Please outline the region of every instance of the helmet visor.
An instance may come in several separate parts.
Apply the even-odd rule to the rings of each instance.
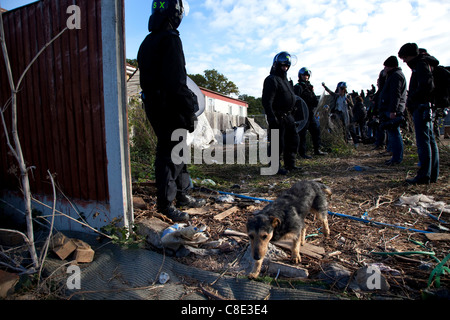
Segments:
[[[188,4],[187,0],[181,0],[179,1],[181,4],[183,12],[183,16],[186,17],[189,15],[190,9],[189,2]]]

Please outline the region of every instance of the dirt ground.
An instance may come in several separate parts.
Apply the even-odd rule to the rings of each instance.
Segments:
[[[417,157],[414,146],[405,149],[404,163],[394,166],[383,165],[389,156],[381,150],[373,150],[373,145],[359,145],[350,156],[338,157],[332,155],[316,156],[309,160],[298,160],[301,171],[286,175],[264,176],[259,175],[260,166],[240,165],[197,165],[190,168],[192,178],[211,179],[216,182],[216,186],[208,186],[209,189],[235,193],[258,198],[275,199],[279,193],[300,180],[319,179],[331,188],[333,193],[329,200],[329,211],[359,218],[364,215],[373,221],[419,230],[428,230],[439,225],[450,229],[450,213],[429,211],[434,216],[447,223],[440,223],[428,215],[416,213],[409,205],[399,205],[399,198],[422,194],[450,205],[450,151],[447,139],[441,142],[440,177],[438,182],[430,185],[409,186],[404,183],[405,179],[414,177],[417,169]],[[382,271],[390,286],[390,291],[383,296],[406,299],[422,299],[432,270],[450,253],[450,241],[430,241],[424,233],[405,230],[400,228],[374,225],[337,216],[329,216],[331,235],[327,240],[319,233],[320,223],[311,217],[307,221],[307,243],[324,248],[325,253],[321,259],[303,255],[300,266],[308,270],[310,282],[314,282],[317,275],[326,263],[336,262],[353,272],[367,264],[381,263],[387,271]],[[173,257],[178,261],[195,267],[220,273],[226,271],[245,249],[248,242],[245,237],[230,237],[223,234],[226,229],[245,232],[245,224],[249,215],[267,205],[268,203],[236,198],[232,204],[218,202],[218,194],[203,188],[195,188],[192,195],[207,199],[206,210],[192,210],[190,223],[194,225],[204,224],[208,227],[206,234],[211,241],[225,240],[219,248],[219,254],[203,256],[193,254],[183,257]],[[155,208],[155,189],[150,185],[134,185],[134,194],[144,199],[148,209],[135,211],[137,221],[157,215]],[[347,296],[361,298],[366,297],[347,288],[340,289],[332,285],[326,289]],[[434,252],[435,256],[420,254],[397,255],[377,254],[372,252],[414,252],[418,251]],[[447,292],[450,287],[450,277],[448,273],[440,277],[440,288]],[[231,207],[238,207],[233,213],[220,221],[214,217]],[[435,280],[430,288],[438,287]],[[279,285],[277,280],[272,285]]]

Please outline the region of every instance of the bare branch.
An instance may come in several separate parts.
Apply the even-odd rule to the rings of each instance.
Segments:
[[[40,281],[43,266],[45,258],[47,254],[54,225],[55,214],[56,208],[56,192],[55,183],[52,175],[48,169],[47,172],[52,185],[53,195],[53,199],[52,216],[49,234],[43,248],[40,259],[40,267],[38,275],[38,281]]]
[[[8,77],[8,79],[12,94],[15,94],[16,91],[15,88],[13,76],[11,68],[10,61],[6,44],[5,34],[4,31],[3,16],[1,12],[0,13],[0,40],[2,47],[3,54]]]
[[[26,74],[34,63],[45,50],[56,40],[66,31],[68,30],[68,27],[65,27],[65,28],[46,44],[37,54],[28,65],[23,72],[17,84],[16,88],[17,88],[18,91],[24,78]]]

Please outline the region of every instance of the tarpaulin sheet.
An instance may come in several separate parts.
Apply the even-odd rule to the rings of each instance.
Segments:
[[[306,287],[301,289],[280,288],[264,283],[250,280],[244,277],[221,276],[217,273],[210,272],[179,263],[168,257],[150,250],[125,248],[111,243],[101,247],[85,238],[83,240],[91,244],[95,252],[94,262],[80,266],[81,270],[80,290],[66,290],[66,295],[71,299],[78,300],[82,299],[89,300],[191,300],[208,299],[198,288],[196,282],[214,289],[221,296],[227,299],[244,300],[289,300],[293,299],[310,300],[324,300],[337,299],[333,295],[319,291],[315,288]],[[46,263],[47,272],[51,273],[59,268],[60,273],[66,273],[67,266],[60,267],[68,261],[62,261],[49,257]],[[170,279],[166,284],[160,284],[158,280],[160,272],[169,273]],[[68,278],[71,274],[67,274],[61,279]]]

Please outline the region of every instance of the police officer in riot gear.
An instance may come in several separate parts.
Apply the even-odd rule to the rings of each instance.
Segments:
[[[278,174],[285,174],[289,171],[301,169],[295,166],[296,157],[298,146],[298,136],[296,130],[295,121],[293,115],[297,99],[294,92],[292,83],[287,78],[287,72],[291,65],[291,55],[287,52],[281,52],[275,56],[271,70],[270,75],[265,79],[262,96],[262,103],[266,114],[269,127],[269,138],[271,143],[274,143],[271,133],[271,129],[279,129],[279,142],[280,152],[283,156],[285,169],[280,169]]]
[[[177,209],[174,205],[174,199],[178,207],[183,206],[201,206],[202,202],[193,198],[187,194],[190,184],[190,177],[185,163],[173,160],[171,155],[173,148],[181,141],[172,141],[172,133],[176,130],[181,128],[192,132],[196,121],[195,108],[198,103],[197,98],[187,86],[187,76],[185,66],[185,59],[179,34],[177,30],[183,18],[184,8],[182,0],[168,0],[160,1],[154,0],[152,4],[152,13],[149,20],[149,34],[141,44],[138,54],[138,61],[140,72],[140,82],[143,93],[142,97],[144,102],[146,113],[158,139],[155,164],[155,171],[157,191],[157,210],[174,221],[186,221],[190,218],[188,214]]]
[[[315,117],[315,110],[317,107],[319,102],[312,85],[309,80],[311,76],[311,70],[303,66],[299,71],[298,76],[298,83],[294,86],[294,90],[295,94],[303,99],[306,103],[308,107],[309,113],[309,117],[307,125],[299,133],[300,144],[299,145],[299,152],[300,156],[307,159],[312,158],[306,154],[306,139],[307,129],[310,132],[313,144],[314,152],[315,155],[326,155],[326,153],[320,150],[321,144],[320,130],[320,126],[318,122]]]

